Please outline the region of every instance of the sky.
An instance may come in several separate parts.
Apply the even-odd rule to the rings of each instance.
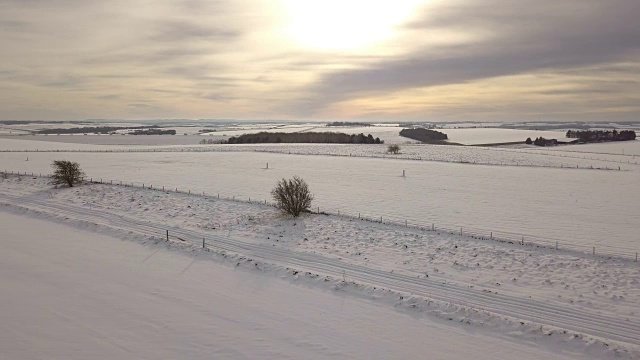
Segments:
[[[0,0],[0,120],[173,119],[439,121],[640,121],[640,0],[634,0],[165,0]]]

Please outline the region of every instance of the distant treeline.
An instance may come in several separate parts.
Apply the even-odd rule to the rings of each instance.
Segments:
[[[409,129],[404,129],[400,131],[400,136],[406,137],[426,143],[441,143],[448,139],[447,135],[443,133],[438,131],[421,128],[413,128]]]
[[[538,146],[554,146],[558,145],[558,143],[557,139],[546,139],[542,137],[539,137],[532,141],[530,137],[526,139],[525,143],[530,145],[531,144]]]
[[[277,133],[259,132],[261,133],[247,134],[235,137],[230,137],[227,141],[228,144],[274,143],[330,143],[353,144],[381,144],[385,142],[378,138],[374,138],[371,134],[365,136],[361,133],[357,135],[354,134],[350,135],[342,133],[328,132],[315,132],[293,133]]]
[[[329,123],[325,126],[332,127],[349,127],[347,126],[356,127],[367,127],[372,126],[372,125],[368,123],[356,122],[331,122],[333,123]]]
[[[132,135],[176,135],[176,130],[170,129],[165,130],[161,129],[146,129],[144,130],[136,130],[130,133]]]
[[[147,126],[125,127],[110,126],[92,127],[65,128],[46,129],[42,130],[36,132],[36,134],[81,134],[86,133],[103,134],[107,134],[119,130],[133,130],[140,129],[159,128],[155,125],[153,126]]]
[[[199,141],[199,144],[222,144],[226,143],[226,140],[216,139],[203,139]]]
[[[575,131],[571,130],[567,131],[566,136],[568,138],[577,138],[580,143],[600,142],[607,141],[621,141],[634,140],[636,139],[636,135],[635,131],[629,130],[623,130],[619,132],[615,129],[612,131],[595,130]]]

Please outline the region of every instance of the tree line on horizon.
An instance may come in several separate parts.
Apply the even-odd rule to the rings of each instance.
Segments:
[[[566,138],[577,138],[579,142],[584,143],[591,142],[614,141],[621,141],[634,140],[636,139],[636,135],[635,131],[631,130],[626,130],[618,131],[614,129],[613,131],[605,130],[588,130],[580,131],[568,130],[566,134]]]
[[[442,142],[449,139],[448,138],[447,134],[438,131],[422,128],[412,128],[408,129],[404,129],[400,131],[400,136],[406,137],[426,143],[437,143]]]
[[[371,134],[365,135],[362,133],[349,135],[344,133],[328,132],[309,132],[287,133],[275,133],[262,132],[251,134],[245,134],[235,137],[230,137],[225,143],[230,144],[272,143],[328,143],[351,144],[382,144],[385,142],[377,137],[375,139]]]
[[[61,128],[45,129],[37,131],[36,134],[42,134],[46,135],[53,134],[84,134],[82,133],[106,134],[114,132],[118,130],[132,130],[147,129],[151,129],[160,128],[156,124],[151,126],[135,126],[131,127],[111,126],[84,127],[65,128]]]

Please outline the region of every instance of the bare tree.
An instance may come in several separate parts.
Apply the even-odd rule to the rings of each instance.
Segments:
[[[400,146],[396,144],[392,144],[394,145],[389,145],[387,149],[387,152],[391,154],[399,154],[400,150]]]
[[[271,194],[276,203],[277,208],[281,209],[282,211],[295,217],[298,217],[302,212],[306,211],[310,208],[313,197],[309,190],[308,184],[301,178],[295,175],[292,180],[283,179],[279,181],[276,186],[271,192]]]
[[[85,175],[77,162],[73,162],[64,160],[57,160],[53,162],[52,167],[54,168],[54,172],[51,177],[52,177],[52,183],[57,186],[58,185],[69,185],[67,186],[72,187],[81,181]]]

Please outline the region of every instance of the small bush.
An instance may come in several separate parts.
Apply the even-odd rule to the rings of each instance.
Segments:
[[[298,217],[301,213],[309,210],[313,197],[306,182],[301,178],[295,175],[292,180],[283,179],[279,181],[271,192],[272,197],[275,201],[277,208],[294,217]]]
[[[51,177],[52,177],[52,183],[57,186],[58,185],[69,185],[67,186],[72,187],[81,181],[85,175],[77,162],[73,162],[64,160],[57,160],[53,162],[52,167],[54,168],[54,172]]]
[[[391,154],[399,154],[400,150],[401,150],[399,145],[393,144],[395,145],[389,145],[387,149],[387,152]]]

